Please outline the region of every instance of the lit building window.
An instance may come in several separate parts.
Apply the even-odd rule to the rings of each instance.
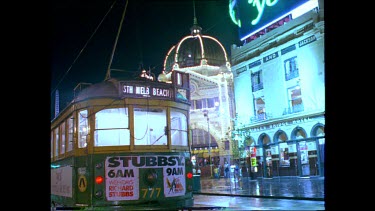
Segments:
[[[301,92],[301,89],[299,85],[296,86],[292,88],[288,89],[288,95],[290,103],[291,113],[294,113],[303,111],[304,109]]]
[[[253,92],[263,89],[263,81],[262,76],[262,72],[261,70],[251,74],[252,90]]]
[[[287,81],[294,78],[298,77],[299,75],[297,61],[297,56],[293,57],[284,61],[285,76],[285,80]]]
[[[205,98],[197,100],[194,100],[192,105],[194,108],[195,109],[203,109],[214,108],[219,106],[219,99],[218,97],[215,97],[211,98]]]
[[[265,103],[263,99],[263,97],[260,97],[255,99],[254,104],[255,110],[256,120],[262,120],[266,119],[266,116]]]

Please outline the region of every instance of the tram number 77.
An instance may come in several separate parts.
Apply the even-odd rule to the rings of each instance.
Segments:
[[[147,193],[149,192],[149,198],[152,198],[156,189],[157,192],[156,197],[159,197],[161,189],[162,188],[154,188],[146,189],[148,188],[144,188],[140,190],[143,192],[142,198],[146,198]]]

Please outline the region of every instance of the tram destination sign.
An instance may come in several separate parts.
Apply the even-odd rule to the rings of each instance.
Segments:
[[[123,81],[119,82],[119,90],[121,98],[128,97],[144,98],[165,99],[173,99],[174,97],[174,93],[173,88],[160,85],[152,84],[136,84]]]

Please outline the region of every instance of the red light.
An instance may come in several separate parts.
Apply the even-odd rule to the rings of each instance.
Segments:
[[[187,178],[190,179],[194,176],[193,175],[190,171],[188,174],[187,172]]]
[[[101,184],[104,180],[102,176],[98,176],[95,178],[95,182],[98,184]]]

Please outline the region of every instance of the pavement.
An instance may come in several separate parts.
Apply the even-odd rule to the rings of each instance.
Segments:
[[[229,178],[199,178],[195,176],[194,178],[194,182],[200,181],[200,186],[194,183],[193,190],[195,194],[210,194],[238,196],[260,197],[265,198],[292,199],[324,201],[325,195],[325,183],[324,177],[285,177],[259,178],[253,179],[249,177]]]

